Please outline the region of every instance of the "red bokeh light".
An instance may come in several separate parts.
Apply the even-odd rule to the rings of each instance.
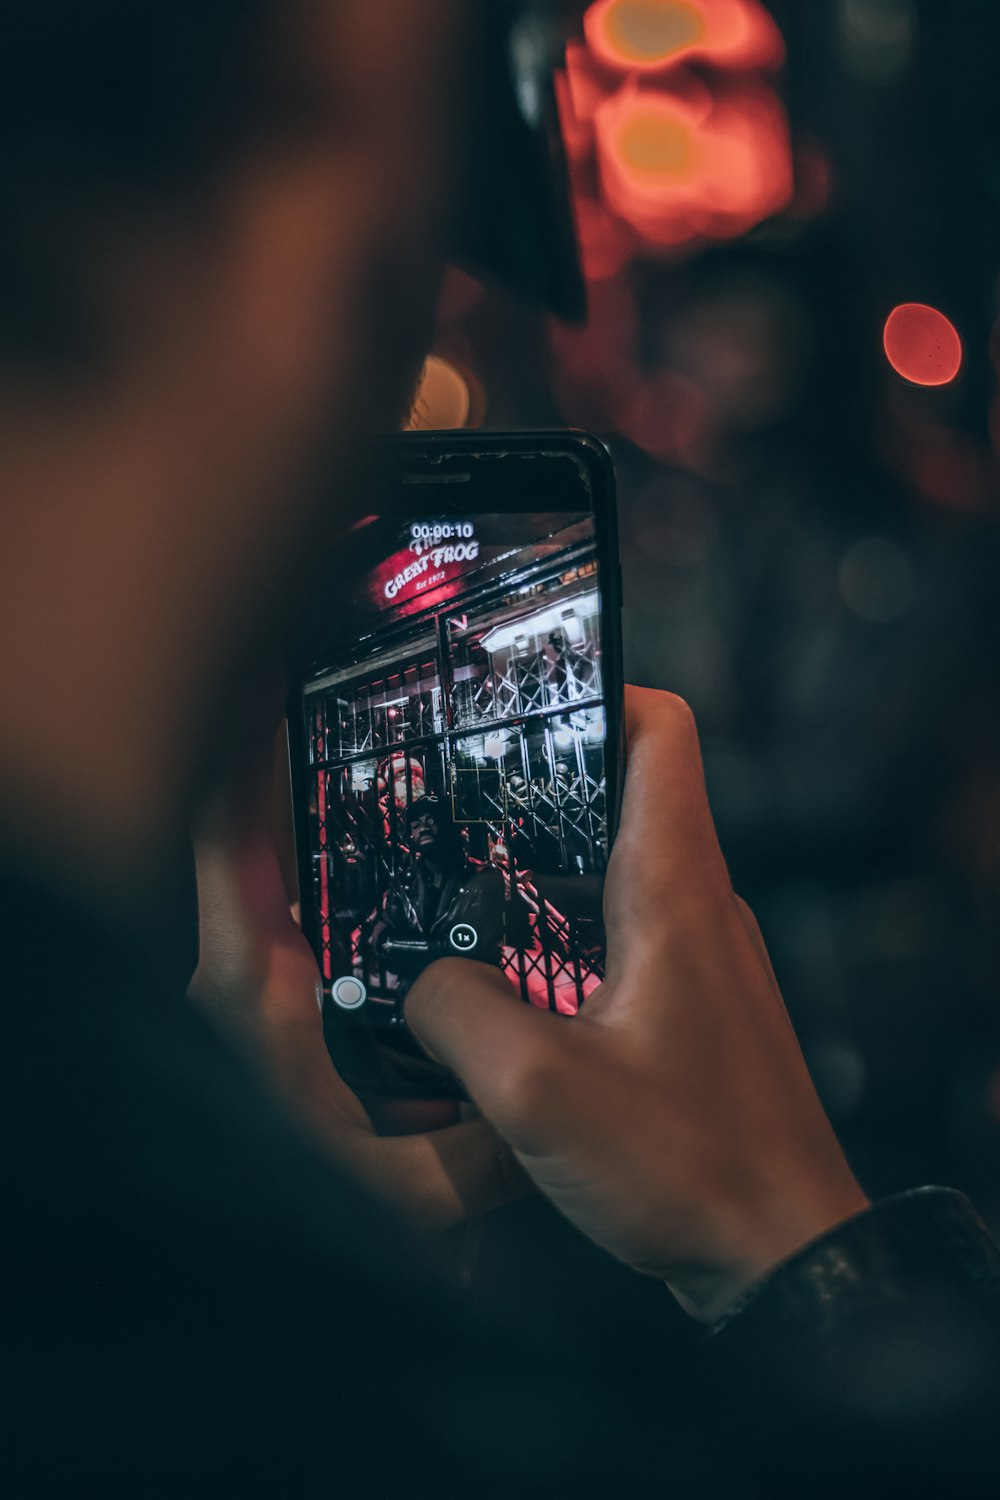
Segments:
[[[657,72],[690,61],[702,61],[721,68],[743,71],[780,66],[785,56],[783,40],[775,22],[757,0],[596,0],[585,15],[586,38],[595,56],[606,65],[630,72]]]
[[[575,203],[576,225],[582,265],[587,281],[593,283],[616,275],[623,271],[631,259],[635,249],[634,240],[625,225],[610,212],[602,201],[578,194]]]
[[[744,235],[766,218],[790,207],[794,193],[792,149],[785,109],[761,69],[780,62],[785,54],[780,32],[755,0],[596,0],[586,13],[587,42],[570,43],[557,85],[563,132],[575,182],[585,274],[590,282],[618,274],[632,257],[657,249],[676,250]],[[635,46],[608,50],[616,38],[632,38]]]
[[[583,43],[571,42],[567,45],[565,57],[565,71],[557,74],[556,85],[563,139],[569,156],[574,161],[585,160],[593,149],[593,118],[596,110],[609,93],[608,75],[597,66],[591,53]],[[617,87],[621,81],[615,78],[612,86]]]
[[[963,351],[960,338],[954,326],[945,315],[933,307],[915,302],[896,306],[887,320],[884,332],[884,345],[886,356],[895,371],[913,384],[929,387],[947,385],[955,379],[962,365]]]
[[[794,218],[805,221],[820,218],[829,209],[834,190],[833,174],[830,160],[814,142],[808,142],[799,145],[795,155],[794,177],[795,181],[795,198],[790,211]]]
[[[724,239],[742,234],[789,203],[793,190],[791,150],[785,114],[776,96],[764,85],[748,82],[714,93],[702,87],[691,87],[682,95],[627,86],[600,104],[595,115],[598,167],[604,197],[610,209],[648,241],[661,246],[680,246],[698,239]]]
[[[672,368],[665,350],[641,359],[635,286],[627,273],[631,264],[664,258],[674,261],[709,244],[740,237],[792,205],[795,189],[791,138],[786,112],[767,72],[781,65],[786,49],[776,24],[757,0],[594,0],[585,14],[585,41],[568,44],[564,72],[557,79],[558,100],[572,177],[583,268],[589,285],[590,318],[586,329],[550,328],[559,403],[577,423],[620,432],[655,458],[708,472],[720,419],[719,403],[702,373]],[[802,217],[822,211],[829,194],[829,176],[821,160],[797,211]]]

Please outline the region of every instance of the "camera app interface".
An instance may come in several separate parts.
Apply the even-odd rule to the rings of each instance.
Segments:
[[[342,603],[355,632],[305,686],[302,701],[308,750],[308,836],[324,1003],[376,1028],[402,1027],[402,1000],[419,973],[436,958],[458,955],[498,966],[527,1003],[572,1015],[603,978],[602,891],[607,842],[600,596],[594,528],[590,514],[419,515],[386,532],[380,562]]]

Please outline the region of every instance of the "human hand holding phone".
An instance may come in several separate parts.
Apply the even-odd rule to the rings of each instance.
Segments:
[[[431,1055],[454,1071],[540,1189],[589,1237],[632,1266],[666,1281],[686,1310],[712,1322],[753,1282],[805,1244],[868,1206],[815,1093],[753,916],[733,891],[712,823],[693,718],[684,703],[668,694],[632,689],[627,694],[628,764],[622,819],[608,874],[605,899],[608,945],[607,979],[573,1020],[524,1006],[497,969],[460,959],[443,960],[422,974],[405,1002],[408,1025]]]
[[[196,840],[201,954],[190,993],[267,1072],[275,1088],[337,1161],[428,1232],[441,1232],[522,1195],[531,1186],[508,1148],[483,1118],[459,1119],[458,1106],[440,1101],[387,1102],[378,1130],[370,1112],[338,1075],[326,1054],[319,1003],[323,991],[315,956],[290,910],[271,827],[274,756],[269,742],[257,755]]]

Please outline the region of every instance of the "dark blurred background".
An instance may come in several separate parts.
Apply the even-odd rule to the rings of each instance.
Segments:
[[[585,38],[570,43],[560,97],[592,310],[587,328],[569,332],[456,272],[442,301],[437,368],[420,398],[426,425],[587,426],[610,442],[619,474],[627,677],[684,694],[700,720],[711,799],[736,886],[756,910],[816,1082],[865,1186],[875,1196],[936,1180],[966,1189],[996,1230],[1000,1225],[1000,427],[998,364],[1000,6],[992,0],[712,0],[599,0],[587,9]],[[882,335],[893,309],[915,302],[947,318],[919,325],[894,370]],[[961,342],[961,369],[947,366],[949,323]]]

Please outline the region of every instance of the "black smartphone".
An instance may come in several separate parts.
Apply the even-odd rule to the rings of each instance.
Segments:
[[[289,731],[302,921],[320,964],[326,1044],[340,1073],[360,1092],[393,1097],[462,1097],[461,1084],[424,1054],[406,1026],[405,997],[419,974],[438,957],[457,955],[498,966],[524,1001],[570,1017],[604,975],[603,878],[616,825],[623,765],[620,588],[613,468],[605,446],[586,433],[553,431],[515,434],[417,433],[392,440],[385,455],[379,512],[354,528],[321,591],[292,678]]]

